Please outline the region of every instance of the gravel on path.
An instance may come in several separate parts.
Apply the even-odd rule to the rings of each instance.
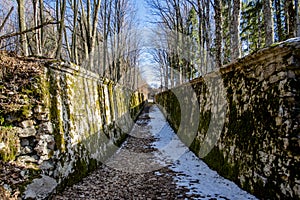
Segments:
[[[127,139],[114,156],[87,177],[80,182],[70,187],[67,187],[64,192],[55,195],[52,199],[58,200],[73,199],[167,199],[206,199],[210,200],[219,199],[256,199],[255,197],[240,189],[233,183],[221,177],[215,172],[209,169],[205,163],[204,163],[185,147],[180,141],[165,119],[159,108],[155,105],[147,105],[137,120]],[[171,142],[177,144],[175,149],[171,150],[171,154],[178,152],[176,156],[172,155],[165,155],[170,152],[164,148]]]

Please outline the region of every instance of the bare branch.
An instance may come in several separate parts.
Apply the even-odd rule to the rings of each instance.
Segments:
[[[13,37],[25,34],[29,32],[31,32],[35,30],[40,29],[45,26],[49,25],[58,24],[59,22],[60,21],[52,22],[54,21],[49,21],[47,22],[46,22],[38,26],[25,30],[25,31],[13,33],[1,36],[0,35],[0,40],[2,40]]]
[[[7,15],[4,20],[1,26],[0,27],[0,33],[4,27],[5,24],[12,12],[14,8],[15,7],[12,7]]]

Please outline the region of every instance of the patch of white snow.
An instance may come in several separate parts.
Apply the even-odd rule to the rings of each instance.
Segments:
[[[235,183],[220,176],[217,172],[212,170],[199,158],[183,144],[170,126],[162,113],[157,106],[153,106],[149,114],[151,118],[151,123],[150,121],[152,135],[157,139],[153,144],[153,147],[158,149],[155,153],[160,163],[168,167],[178,175],[174,178],[177,185],[189,189],[188,194],[196,194],[201,195],[201,199],[209,199],[213,198],[220,199],[246,199],[253,200],[257,198],[238,187]]]

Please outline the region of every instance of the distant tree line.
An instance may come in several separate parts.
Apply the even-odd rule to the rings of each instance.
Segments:
[[[161,42],[155,39],[157,47],[152,50],[152,54],[155,60],[159,65],[162,87],[169,88],[181,84],[194,78],[205,74],[224,65],[261,48],[269,46],[277,42],[300,36],[299,5],[297,0],[148,0],[147,3],[151,9],[152,15],[157,16],[152,21],[155,25],[155,29],[160,29],[159,34]]]
[[[68,60],[76,64],[81,65],[103,76],[112,80],[118,81],[124,72],[129,72],[133,76],[126,76],[133,79],[137,76],[138,72],[137,66],[140,53],[140,40],[136,31],[138,24],[136,17],[136,10],[131,0],[25,0],[0,0],[0,42],[0,48],[3,50],[13,51],[21,55],[27,56],[31,55],[36,56]],[[134,79],[130,81],[134,84]]]

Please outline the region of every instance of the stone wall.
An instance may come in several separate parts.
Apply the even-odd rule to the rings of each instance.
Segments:
[[[145,98],[139,93],[130,91],[108,80],[101,79],[98,75],[74,65],[65,62],[18,58],[15,63],[19,68],[11,68],[9,59],[5,61],[1,60],[1,64],[6,63],[6,69],[1,74],[1,98],[0,127],[2,138],[0,135],[0,159],[5,162],[11,161],[20,171],[15,173],[23,180],[14,184],[8,180],[1,183],[4,188],[25,198],[43,198],[51,194],[55,189],[59,190],[78,181],[101,164],[115,152],[130,130],[137,115],[142,107]]]
[[[183,104],[194,104],[177,98],[186,96],[185,92],[187,87],[192,87],[198,100],[197,109],[199,109],[199,123],[198,130],[189,148],[199,156],[203,158],[206,163],[221,174],[237,183],[238,185],[262,199],[300,199],[300,90],[300,39],[293,39],[259,51],[226,66],[204,77],[194,80],[190,83],[163,93],[156,96],[156,102],[162,106],[168,119],[176,130],[180,130],[182,119],[187,112],[181,108]]]

